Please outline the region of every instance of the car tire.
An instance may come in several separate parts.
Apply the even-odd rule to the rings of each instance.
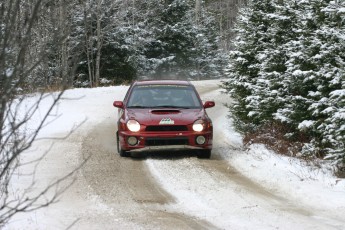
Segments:
[[[120,146],[119,137],[117,133],[117,150],[120,156],[123,157],[130,157],[130,153],[127,151],[121,149],[121,144]]]
[[[197,157],[201,159],[209,159],[211,156],[211,150],[207,149],[205,150],[199,150],[197,154]]]

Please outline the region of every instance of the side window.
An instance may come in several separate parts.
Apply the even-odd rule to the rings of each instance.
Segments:
[[[131,93],[133,86],[132,84],[127,91],[126,95],[125,96],[123,102],[124,100],[124,104],[127,104],[128,99],[130,91]]]
[[[139,100],[139,96],[138,95],[137,90],[133,90],[131,93],[130,97],[126,100],[128,100],[127,106],[131,106],[133,105],[135,101]]]
[[[193,89],[189,89],[191,90],[188,90],[188,94],[192,100],[194,104],[194,106],[199,107],[201,106],[199,99],[196,94],[196,93]]]

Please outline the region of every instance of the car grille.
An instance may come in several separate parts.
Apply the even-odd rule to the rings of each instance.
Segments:
[[[147,138],[146,141],[146,146],[156,146],[173,145],[189,145],[188,138],[180,137],[177,138]]]
[[[167,131],[188,131],[188,130],[187,126],[180,125],[168,126],[160,125],[162,126],[148,126],[146,127],[146,131],[164,131],[162,132]]]

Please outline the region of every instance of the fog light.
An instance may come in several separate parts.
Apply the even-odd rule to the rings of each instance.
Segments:
[[[206,140],[204,136],[198,136],[196,139],[196,143],[199,145],[201,145],[205,144]]]
[[[133,146],[137,144],[138,140],[136,137],[130,136],[132,137],[128,137],[127,141],[129,145]]]

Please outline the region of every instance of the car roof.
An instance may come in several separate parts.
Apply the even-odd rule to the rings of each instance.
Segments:
[[[192,84],[188,81],[180,80],[146,80],[142,81],[136,81],[132,84],[135,85],[190,85]]]

